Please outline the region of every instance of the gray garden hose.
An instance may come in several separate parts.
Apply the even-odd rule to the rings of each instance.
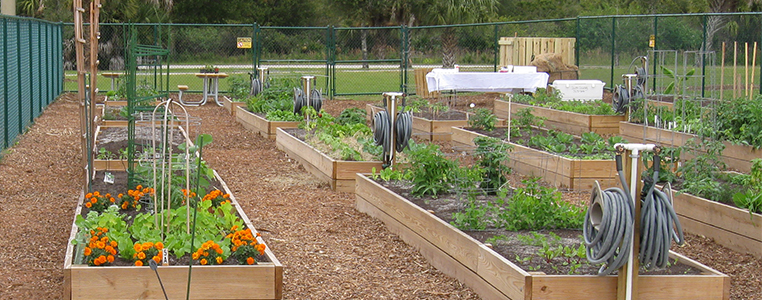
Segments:
[[[630,96],[627,88],[622,85],[616,85],[614,89],[612,101],[612,105],[614,109],[617,113],[624,113],[627,106],[629,104]]]
[[[593,264],[604,263],[597,273],[602,276],[607,275],[623,266],[628,261],[634,224],[634,210],[631,197],[627,191],[629,190],[622,169],[621,155],[616,155],[617,170],[624,189],[610,188],[602,191],[598,185],[591,196],[591,202],[584,219],[583,232],[586,248],[587,259]]]
[[[403,150],[409,146],[409,141],[412,135],[412,122],[413,124],[412,112],[408,111],[406,112],[398,113],[395,125],[396,136],[395,147],[397,152],[403,152]]]
[[[311,101],[310,105],[314,108],[316,112],[320,112],[320,111],[322,107],[322,92],[319,90],[313,89],[311,92],[310,103]]]
[[[654,182],[658,182],[660,165],[660,159],[658,153],[654,155],[653,166],[654,164],[653,181],[645,194],[642,198],[640,236],[641,234],[640,251],[639,258],[641,266],[648,270],[655,268],[653,267],[664,268],[667,266],[669,259],[669,250],[673,238],[678,245],[684,244],[684,238],[681,225],[672,205],[672,200],[671,189],[668,184],[663,190],[656,190]]]
[[[391,127],[390,122],[389,116],[387,111],[383,110],[375,113],[373,117],[373,132],[374,142],[378,145],[383,146],[384,153],[390,153],[390,147],[389,132]]]
[[[300,114],[302,109],[302,108],[307,106],[306,99],[304,93],[301,88],[294,87],[294,114]]]
[[[252,78],[251,86],[250,95],[255,96],[259,94],[262,90],[262,86],[261,82],[259,78],[254,78],[253,80]]]

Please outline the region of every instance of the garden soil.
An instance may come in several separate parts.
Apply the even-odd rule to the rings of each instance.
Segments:
[[[201,132],[211,134],[215,140],[204,152],[209,165],[218,171],[276,256],[284,265],[283,299],[479,299],[471,289],[433,268],[418,251],[387,230],[381,222],[355,210],[353,194],[332,191],[282,152],[277,150],[274,142],[244,129],[224,109],[213,104],[188,109],[191,114],[202,118]],[[63,261],[76,205],[84,178],[80,164],[81,158],[78,122],[78,105],[73,94],[65,94],[47,108],[16,144],[1,154],[0,166],[0,247],[3,259],[0,265],[0,299],[61,299],[63,290]],[[758,258],[726,249],[705,238],[689,234],[687,245],[676,250],[732,277],[731,299],[762,299],[762,264]],[[333,115],[348,107],[364,108],[365,102],[346,100],[334,100],[325,102],[324,107]],[[491,108],[490,98],[462,99]]]

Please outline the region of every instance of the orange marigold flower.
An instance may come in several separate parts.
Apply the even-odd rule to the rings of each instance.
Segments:
[[[94,204],[97,203],[98,199],[94,197],[90,199],[90,202]]]
[[[121,208],[126,210],[128,206],[128,202],[123,202]]]
[[[217,264],[221,264],[223,260],[222,257],[218,257],[220,256],[216,257],[216,260]]]
[[[203,256],[208,257],[209,256],[209,252],[205,251],[202,253]]]
[[[88,208],[91,208],[92,207],[92,203],[90,202],[88,202],[84,205]]]
[[[138,185],[135,189],[136,190],[141,190],[143,188],[142,185]]]
[[[90,230],[91,237],[93,235],[95,235],[95,231],[94,230]]]
[[[110,195],[112,194],[108,193],[104,195],[106,196],[105,197],[109,198],[112,196]]]
[[[143,262],[139,260],[135,262],[135,266],[143,266]]]
[[[157,255],[158,256],[154,256],[152,259],[158,264],[161,263],[161,257]]]
[[[110,202],[114,203],[115,202],[115,198],[111,197],[109,200]]]
[[[111,247],[115,247],[114,248],[118,246],[118,243],[115,241],[111,241],[110,243]]]
[[[109,252],[109,253],[115,249],[109,244],[110,245],[106,245],[104,249],[105,249],[105,251]]]
[[[143,242],[143,247],[153,247],[154,244],[151,242],[145,242],[144,244]]]
[[[141,251],[146,251],[150,249],[151,247],[152,246],[148,246],[144,243],[141,248],[143,250]]]
[[[91,248],[87,247],[85,247],[83,255],[84,254],[86,256],[88,256],[92,254],[92,252]]]
[[[223,250],[220,248],[216,248],[215,251],[216,253],[221,254],[223,253]]]
[[[104,228],[106,227],[100,229],[104,232],[108,232],[108,228]]]
[[[137,252],[143,251],[142,250],[142,245],[138,243],[137,242],[134,246],[134,250]]]
[[[199,258],[199,254],[198,252],[194,252],[192,255],[192,259],[197,260]]]
[[[92,195],[96,197],[100,196],[100,193],[98,191],[94,191]]]
[[[162,250],[164,247],[164,246],[162,242],[158,242],[155,244],[155,248],[158,250]]]
[[[89,198],[88,199],[92,197],[94,195],[91,193],[87,193],[85,196],[85,198]]]
[[[238,229],[238,225],[234,225],[233,227],[232,225],[231,231],[236,231]]]
[[[201,259],[200,262],[201,265],[206,265],[208,263],[206,259]]]
[[[117,198],[122,198],[124,195],[121,193],[119,193]]]
[[[114,260],[115,259],[113,255],[109,255],[108,257],[107,255],[107,261],[108,263],[112,263]]]
[[[146,258],[146,256],[144,252],[139,252],[137,258],[138,256],[138,259],[142,260]]]
[[[252,257],[248,257],[246,261],[248,263],[246,264],[253,265],[255,261]]]
[[[96,247],[100,249],[103,249],[105,247],[105,243],[103,241],[100,241],[96,242]]]

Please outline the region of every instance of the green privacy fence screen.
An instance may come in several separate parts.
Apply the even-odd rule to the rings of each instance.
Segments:
[[[22,133],[63,90],[63,60],[62,23],[52,23],[35,19],[13,17],[0,15],[0,100],[0,148],[8,148],[14,141],[16,137]]]
[[[670,82],[663,77],[665,68],[684,78],[693,68],[695,74],[684,80],[684,88],[703,97],[715,97],[722,73],[726,85],[734,76],[720,70],[722,43],[726,44],[725,66],[733,65],[732,46],[737,42],[739,53],[734,62],[743,67],[746,58],[741,51],[744,45],[762,41],[762,13],[731,13],[723,14],[626,15],[580,17],[563,19],[438,26],[352,28],[348,27],[271,27],[254,24],[137,24],[142,30],[143,45],[162,37],[170,41],[170,88],[175,90],[177,85],[188,85],[192,91],[200,91],[202,80],[192,75],[206,65],[214,65],[233,77],[247,78],[258,67],[268,67],[271,77],[312,75],[317,79],[316,87],[323,88],[328,96],[375,94],[385,91],[415,92],[414,68],[442,67],[444,51],[451,54],[462,71],[496,71],[500,66],[500,38],[508,37],[574,38],[575,43],[573,64],[580,68],[580,79],[597,79],[606,82],[608,87],[621,83],[622,74],[634,72],[633,59],[639,56],[649,56],[649,73],[655,78],[651,87],[657,92]],[[105,71],[124,71],[124,24],[103,24],[99,67]],[[73,49],[64,52],[65,67],[71,70],[73,66]],[[253,48],[237,48],[238,38],[251,38]],[[101,92],[109,89],[110,79],[99,79]],[[66,24],[63,35],[68,39],[73,35],[72,25]],[[221,80],[220,89],[227,90],[228,80]],[[73,82],[65,86],[65,90],[75,90]],[[75,72],[67,71],[65,76],[74,78]]]

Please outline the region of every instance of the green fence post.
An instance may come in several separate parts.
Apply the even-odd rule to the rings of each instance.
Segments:
[[[21,33],[21,24],[20,20],[16,20],[16,37],[17,69],[16,80],[18,88],[18,99],[16,99],[18,103],[18,128],[17,135],[23,133],[23,111],[22,98],[23,94],[22,89],[22,77],[21,73],[22,68],[21,53],[21,43],[20,39]]]
[[[705,97],[706,65],[706,53],[710,50],[706,48],[707,46],[707,18],[708,20],[706,13],[702,16],[703,18],[703,41],[701,54],[702,74],[702,85],[701,98]]]
[[[9,107],[8,90],[8,45],[7,41],[8,34],[7,25],[8,19],[3,18],[3,61],[4,59],[3,68],[4,68],[3,73],[4,86],[3,93],[4,93],[3,97],[4,111],[3,120],[4,124],[3,131],[4,136],[3,145],[3,149],[8,148],[9,144],[9,130],[8,132],[9,124],[8,111]]]
[[[652,74],[655,75],[657,71],[656,61],[657,59],[655,50],[657,50],[658,36],[658,16],[654,16],[654,25],[653,23],[654,31],[654,48],[653,46],[654,54],[653,61],[651,62],[652,68],[653,69]],[[656,89],[656,76],[653,76],[652,83],[652,89]]]
[[[497,72],[498,68],[499,60],[499,25],[495,23],[494,28],[494,41],[493,39],[494,45],[494,49],[493,47],[494,55],[494,63],[493,72]]]
[[[580,44],[580,36],[581,20],[579,16],[576,19],[576,23],[575,44],[575,63],[579,68],[580,64],[579,46]]]
[[[29,86],[30,94],[29,98],[30,104],[29,120],[31,121],[34,120],[35,115],[34,102],[35,104],[34,97],[34,79],[35,81],[33,64],[34,60],[33,55],[33,33],[32,31],[33,25],[31,21],[28,22],[29,50],[29,78],[30,82]],[[39,59],[38,62],[39,65]]]
[[[614,75],[615,51],[616,29],[616,16],[612,16],[612,27],[611,50],[610,77],[611,87],[613,90],[614,86]]]
[[[407,53],[407,29],[405,25],[401,25],[400,28],[401,44],[400,42],[401,49],[400,54],[401,52],[401,58],[402,60],[400,64],[400,91],[405,94],[407,94],[407,61],[408,56]]]

